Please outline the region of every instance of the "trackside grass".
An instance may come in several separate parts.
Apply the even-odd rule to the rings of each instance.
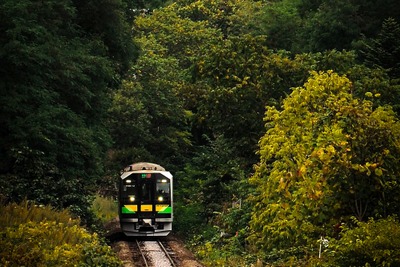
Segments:
[[[117,217],[118,217],[118,207],[117,203],[113,198],[107,197],[103,197],[99,195],[96,195],[92,205],[92,209],[96,217],[102,221],[103,223],[111,220]]]

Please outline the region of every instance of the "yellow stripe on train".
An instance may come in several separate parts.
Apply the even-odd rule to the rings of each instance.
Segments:
[[[152,212],[153,210],[153,205],[141,205],[141,212]]]
[[[122,208],[122,213],[127,214],[131,214],[137,212],[138,208],[137,205],[124,205]]]

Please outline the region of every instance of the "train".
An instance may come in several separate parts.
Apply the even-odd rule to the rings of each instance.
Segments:
[[[166,236],[172,231],[173,215],[173,175],[163,167],[157,164],[148,162],[138,162],[130,165],[123,169],[119,181],[118,205],[119,207],[119,219],[122,232],[127,236],[140,237],[159,237]]]

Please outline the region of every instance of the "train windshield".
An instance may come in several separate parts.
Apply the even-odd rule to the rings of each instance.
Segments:
[[[136,181],[129,178],[124,180],[123,189],[124,193],[125,191],[127,195],[136,195]]]
[[[157,179],[156,188],[156,192],[160,194],[165,194],[169,195],[170,193],[170,183],[169,179],[163,178],[159,178]]]

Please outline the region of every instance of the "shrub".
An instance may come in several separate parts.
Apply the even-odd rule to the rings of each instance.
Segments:
[[[229,266],[233,267],[240,266],[249,266],[257,260],[255,256],[250,254],[241,247],[240,241],[237,236],[227,238],[225,237],[221,237],[218,231],[214,236],[214,237],[211,241],[205,242],[196,246],[196,254],[202,261],[206,266],[211,266],[215,267],[220,266]]]
[[[201,230],[204,229],[204,208],[200,202],[194,203],[190,203],[185,205],[179,202],[174,202],[174,231],[181,236],[185,238],[188,238],[202,232]]]
[[[351,229],[345,227],[343,229],[341,240],[333,240],[329,246],[332,253],[329,254],[329,261],[332,262],[334,266],[400,266],[400,224],[395,218],[391,217],[385,219],[376,220],[371,219],[367,222],[356,222],[357,228]]]
[[[71,215],[68,210],[57,211],[52,207],[48,205],[46,206],[41,205],[39,206],[26,200],[19,204],[13,203],[6,205],[0,205],[0,229],[11,226],[31,221],[36,222],[40,222],[45,220],[68,224],[69,225],[79,225],[80,221],[76,219],[73,219]]]
[[[96,195],[92,205],[92,210],[96,217],[102,221],[102,222],[106,222],[118,217],[118,207],[117,203],[113,198],[109,197],[103,197],[99,195]]]
[[[121,262],[116,257],[110,247],[102,243],[97,234],[91,234],[82,227],[79,226],[79,220],[73,220],[67,211],[58,212],[49,207],[38,207],[34,205],[30,205],[25,201],[21,205],[13,204],[0,207],[0,211],[2,215],[0,219],[0,265],[5,267],[18,266],[113,266],[120,266]],[[45,216],[49,216],[47,220]]]

